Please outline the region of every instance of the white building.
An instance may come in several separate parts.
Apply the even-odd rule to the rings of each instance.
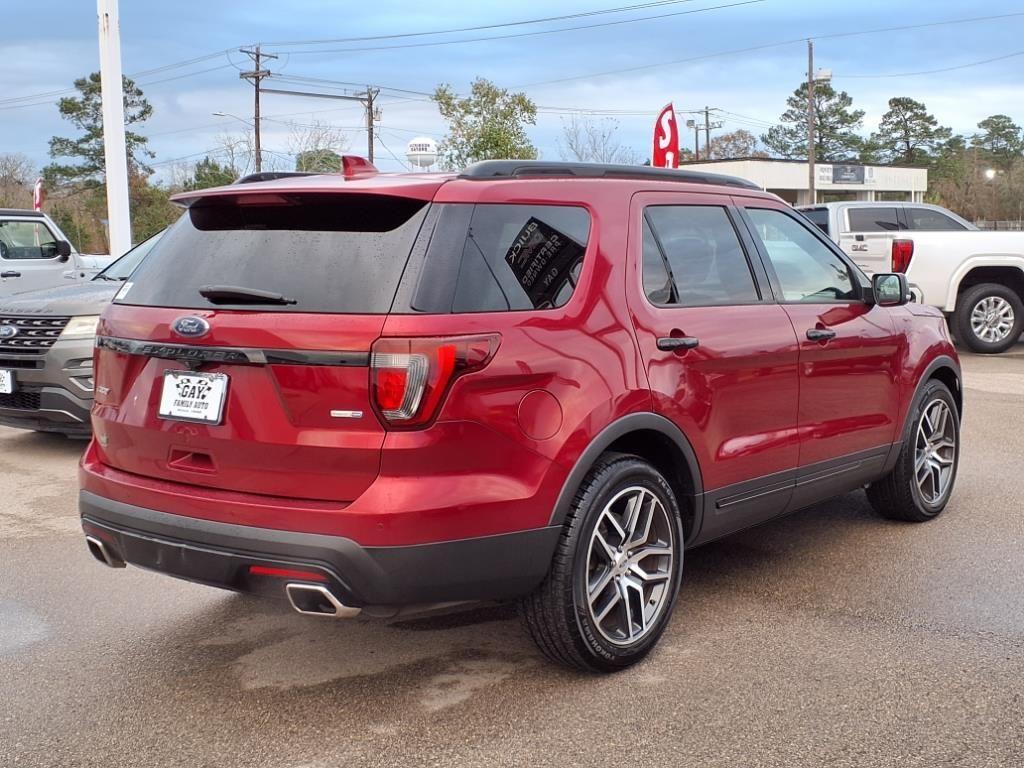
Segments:
[[[898,166],[818,163],[816,167],[816,202],[857,201],[900,201],[923,202],[928,182],[928,171],[924,168]],[[809,192],[808,166],[806,161],[756,158],[701,161],[687,164],[682,167],[735,176],[749,180],[795,205],[811,204]]]

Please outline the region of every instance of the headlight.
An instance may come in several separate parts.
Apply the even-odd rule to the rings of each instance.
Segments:
[[[99,315],[94,315],[90,316],[84,316],[72,317],[61,333],[59,338],[66,339],[90,339],[95,336],[99,320]]]

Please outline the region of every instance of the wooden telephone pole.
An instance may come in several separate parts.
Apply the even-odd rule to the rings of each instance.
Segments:
[[[258,174],[262,169],[260,98],[261,89],[260,84],[261,80],[271,75],[270,70],[263,67],[263,59],[278,59],[276,55],[262,53],[260,46],[256,45],[251,49],[240,49],[241,53],[248,55],[252,60],[254,65],[252,70],[239,73],[240,78],[250,81],[254,86],[254,169]]]

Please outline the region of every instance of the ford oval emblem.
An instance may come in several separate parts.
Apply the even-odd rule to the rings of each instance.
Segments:
[[[197,338],[206,335],[210,329],[210,325],[205,319],[195,316],[185,316],[174,321],[171,327],[172,331],[180,336],[188,338]]]
[[[0,327],[0,339],[10,339],[19,334],[19,329],[12,325],[4,325]]]

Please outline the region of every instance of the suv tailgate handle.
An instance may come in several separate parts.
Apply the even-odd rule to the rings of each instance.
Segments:
[[[657,339],[657,348],[662,351],[683,351],[695,348],[699,346],[699,339],[692,337],[662,337]]]

